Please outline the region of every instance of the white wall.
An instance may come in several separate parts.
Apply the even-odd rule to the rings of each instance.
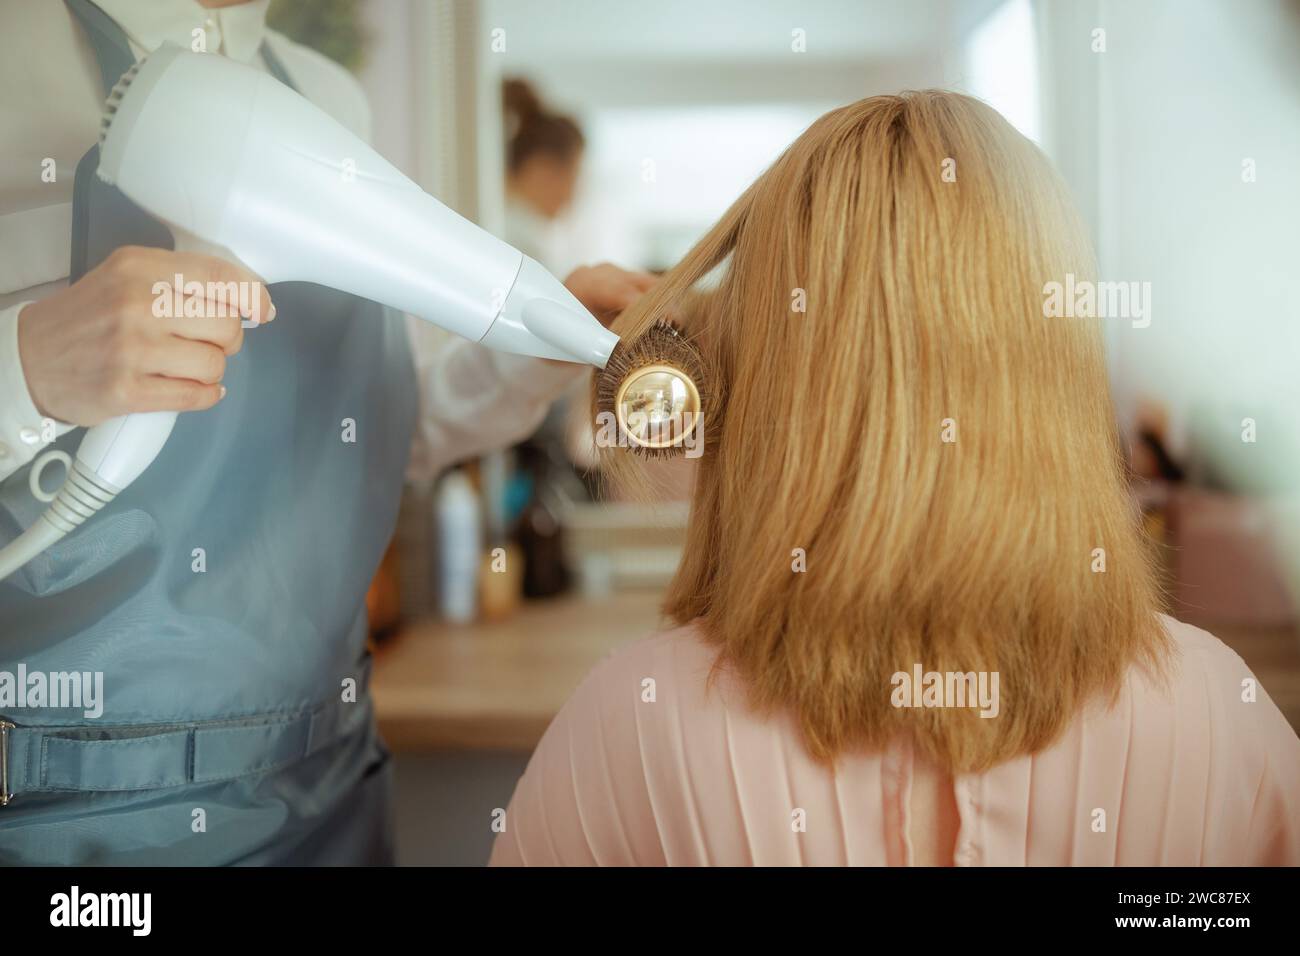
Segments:
[[[1051,150],[1081,200],[1097,234],[1100,268],[1105,279],[1148,281],[1152,284],[1152,321],[1147,329],[1117,320],[1108,327],[1112,373],[1122,422],[1131,417],[1139,400],[1154,397],[1171,409],[1177,445],[1193,454],[1202,475],[1239,489],[1259,491],[1274,504],[1278,536],[1300,556],[1300,520],[1295,497],[1300,484],[1300,265],[1300,7],[1294,0],[1083,0],[1038,0],[1050,73],[1047,95]],[[1248,417],[1259,423],[1256,444],[1241,442],[1241,422]],[[1092,29],[1106,29],[1106,52],[1091,52]],[[1243,160],[1255,161],[1257,181],[1242,182]]]
[[[772,160],[824,111],[872,94],[946,83],[945,53],[956,28],[953,0],[773,0],[659,0],[651,5],[631,0],[489,0],[483,6],[483,28],[503,31],[504,48],[487,57],[487,67],[497,75],[529,78],[551,107],[573,114],[589,139],[583,178],[573,212],[555,229],[546,264],[559,272],[584,261],[606,259],[641,268],[663,268],[675,262]]]
[[[1051,42],[1074,47],[1070,73],[1060,75],[1054,103],[1055,151],[1078,192],[1092,207],[1103,277],[1152,282],[1152,323],[1143,330],[1118,321],[1111,328],[1117,390],[1126,408],[1144,392],[1165,397],[1186,428],[1201,407],[1267,415],[1295,409],[1300,336],[1298,217],[1300,213],[1300,5],[1284,0],[1132,0],[1124,2],[1073,3]],[[1092,27],[1106,28],[1106,53],[1089,52]],[[1242,162],[1256,161],[1257,182],[1242,182]],[[1066,5],[1060,0],[1048,0],[1049,18]]]
[[[416,114],[416,43],[413,35],[413,14],[410,0],[369,0],[360,8],[367,37],[366,55],[359,77],[371,106],[372,146],[408,177],[419,179],[418,134],[413,121]]]
[[[358,76],[370,102],[372,117],[372,145],[395,166],[449,206],[479,222],[491,224],[499,220],[495,188],[484,198],[481,189],[484,180],[496,185],[500,179],[500,120],[495,96],[485,105],[481,94],[495,82],[482,75],[487,68],[479,4],[474,0],[369,0],[360,8],[368,40],[366,59]]]

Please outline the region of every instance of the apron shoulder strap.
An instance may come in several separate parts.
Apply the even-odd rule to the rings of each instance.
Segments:
[[[70,248],[69,282],[76,282],[108,254],[112,247],[103,235],[92,232],[90,221],[107,216],[115,217],[113,221],[127,224],[129,233],[137,244],[168,248],[171,243],[170,231],[136,207],[121,192],[98,181],[94,174],[98,166],[99,146],[94,144],[77,165],[73,193],[73,218]],[[125,32],[112,18],[88,0],[65,0],[65,4],[82,27],[92,47],[101,76],[103,94],[105,98],[124,73],[134,65],[135,59]]]
[[[102,10],[88,0],[64,0],[66,5],[82,26],[90,41],[100,69],[103,93],[106,98],[121,77],[136,62],[128,38],[120,26]],[[263,40],[259,51],[270,74],[293,90],[298,91],[282,60],[267,41]]]
[[[87,0],[65,0],[66,5],[82,26],[91,42],[100,70],[104,97],[108,95],[121,77],[136,61],[125,33],[117,23],[99,8]]]

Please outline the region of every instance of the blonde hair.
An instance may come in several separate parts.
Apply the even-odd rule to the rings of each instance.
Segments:
[[[757,707],[792,711],[813,754],[827,759],[850,748],[877,749],[901,732],[954,772],[974,771],[1048,745],[1093,695],[1117,692],[1128,666],[1142,661],[1158,673],[1170,644],[1157,617],[1162,598],[1126,487],[1097,323],[1043,316],[1044,283],[1094,275],[1091,253],[1067,194],[1046,159],[991,108],[964,95],[930,91],[868,98],[822,116],[775,162],[659,284],[619,320],[619,333],[633,337],[663,316],[673,316],[706,359],[711,387],[685,554],[666,597],[665,612],[676,623],[698,622],[704,638],[720,647],[719,665],[739,672]],[[1001,709],[993,720],[961,708],[897,708],[891,703],[892,677],[917,665],[938,672],[998,671]],[[619,474],[636,467],[626,450],[605,449],[604,465]],[[711,291],[697,288],[716,269],[722,277]]]

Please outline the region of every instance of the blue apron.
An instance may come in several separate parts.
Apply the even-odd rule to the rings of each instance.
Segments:
[[[103,713],[89,718],[84,707],[0,706],[0,737],[11,800],[0,808],[0,864],[312,864],[391,863],[390,765],[374,724],[368,681],[366,590],[393,530],[417,411],[414,372],[402,316],[373,303],[303,282],[271,286],[278,320],[247,332],[242,351],[227,363],[227,397],[211,410],[181,415],[167,444],[153,464],[100,514],[0,585],[0,673],[103,675]],[[171,247],[168,230],[95,176],[97,147],[79,165],[75,181],[71,282],[123,243]],[[66,0],[94,46],[106,92],[134,60],[123,30],[87,0]],[[0,543],[16,537],[44,508],[28,493],[26,470],[0,485]],[[261,53],[274,76],[290,83],[280,63],[264,44]],[[55,443],[74,454],[80,431]]]

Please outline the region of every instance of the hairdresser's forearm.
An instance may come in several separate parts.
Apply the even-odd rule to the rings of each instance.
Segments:
[[[524,439],[538,427],[552,402],[585,370],[583,366],[542,360],[493,351],[466,340],[453,339],[417,359],[421,405],[417,445],[410,477],[429,476],[452,464]]]
[[[542,421],[550,404],[590,369],[586,366],[490,351],[474,343],[444,337],[411,318],[410,335],[415,347],[421,394],[421,422],[409,477],[422,478],[458,461],[525,439]],[[605,263],[573,270],[564,283],[585,308],[606,324],[653,285],[656,277]]]

